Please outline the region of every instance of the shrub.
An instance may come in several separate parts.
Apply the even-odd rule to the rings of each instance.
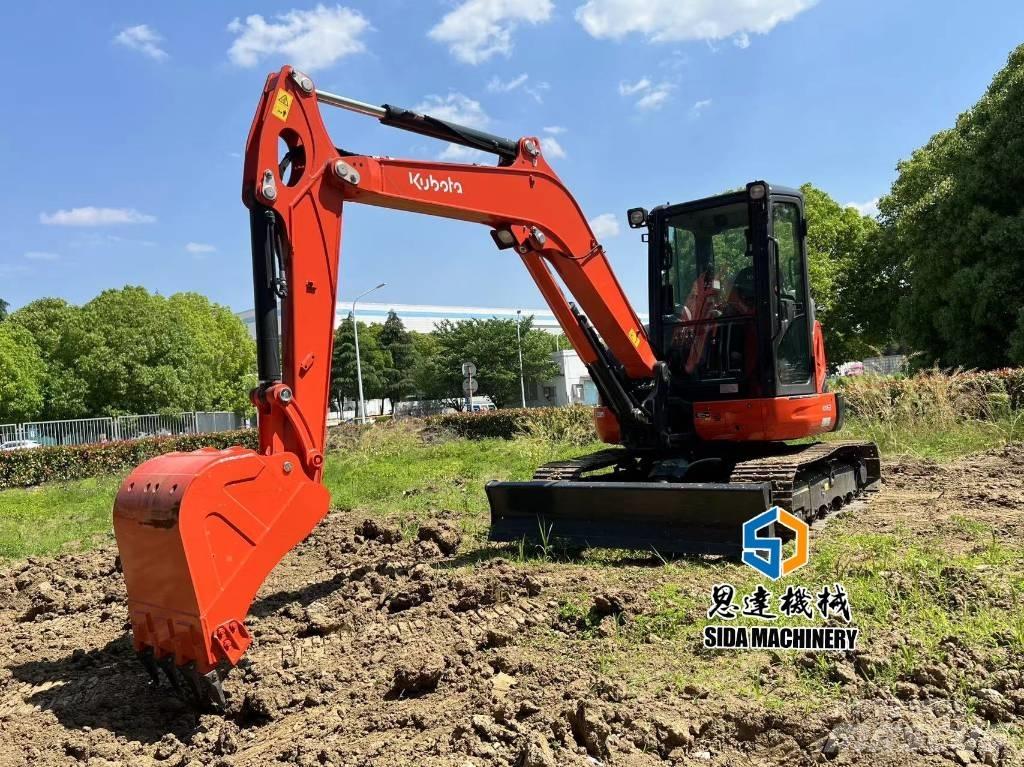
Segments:
[[[861,376],[837,379],[833,387],[844,395],[850,415],[867,421],[887,423],[902,422],[926,423],[936,427],[946,427],[969,420],[999,420],[1024,407],[1024,369],[1007,369],[988,371],[957,371],[947,372],[934,369],[922,371],[910,377]]]
[[[204,447],[225,448],[236,445],[254,449],[258,448],[258,432],[254,429],[214,433],[150,438],[85,445],[45,447],[0,453],[0,490],[37,485],[48,481],[63,481],[103,475],[127,473],[145,460],[169,452],[194,450]]]
[[[472,439],[498,438],[509,439],[529,435],[552,441],[565,441],[579,445],[587,444],[597,438],[592,415],[592,407],[578,405],[559,408],[503,409],[474,413],[455,413],[429,417],[425,421],[429,429],[448,432],[460,437]]]

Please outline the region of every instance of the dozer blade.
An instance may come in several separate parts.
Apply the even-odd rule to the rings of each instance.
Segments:
[[[741,528],[743,523],[770,507],[769,483],[697,484],[675,484],[648,482],[582,481],[535,481],[491,482],[485,485],[491,512],[490,540],[502,542],[525,540],[540,543],[555,541],[574,547],[652,549],[662,553],[697,554],[735,554],[741,551]]]
[[[114,505],[114,528],[123,568],[134,647],[155,682],[161,670],[174,691],[199,708],[222,708],[225,702],[220,680],[239,660],[252,641],[244,621],[258,589],[276,563],[312,530],[329,509],[329,492],[300,471],[298,457],[287,452],[266,457],[242,448],[166,454],[143,463],[122,483]]]

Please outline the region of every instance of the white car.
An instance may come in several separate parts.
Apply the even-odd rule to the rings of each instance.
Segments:
[[[4,452],[40,448],[41,444],[32,440],[13,440],[0,443],[0,451]]]

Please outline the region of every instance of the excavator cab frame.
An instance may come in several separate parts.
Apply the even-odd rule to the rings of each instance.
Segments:
[[[740,191],[674,205],[659,206],[645,215],[648,240],[650,321],[647,334],[660,359],[668,361],[672,384],[669,396],[684,402],[821,394],[820,368],[825,364],[820,352],[816,358],[811,342],[816,326],[814,303],[811,296],[806,249],[807,226],[801,191],[756,180]],[[698,338],[704,345],[701,356],[725,357],[729,353],[741,359],[713,368],[731,373],[702,377],[686,369],[686,360],[672,359],[679,354],[673,343],[679,335]],[[716,248],[727,252],[718,254],[719,260],[736,259],[738,246],[744,248],[749,271],[753,274],[743,311],[730,311],[730,303],[737,300],[736,270],[713,274]],[[707,283],[700,317],[693,316],[692,301],[701,283]],[[685,231],[683,221],[699,221],[703,231]],[[739,346],[730,340],[741,334],[750,336]],[[685,248],[678,245],[680,232],[689,238]],[[744,238],[720,243],[741,230]],[[680,284],[679,274],[686,270],[691,279]],[[742,223],[736,219],[738,209],[746,211]],[[686,432],[686,424],[676,420],[676,429]],[[804,371],[803,375],[792,376],[793,367]]]

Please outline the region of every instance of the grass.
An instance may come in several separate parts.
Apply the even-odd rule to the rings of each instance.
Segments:
[[[959,370],[947,372],[934,369],[920,372],[911,377],[865,376],[843,379],[839,384],[850,417],[843,432],[834,438],[863,438],[876,442],[885,455],[908,455],[941,460],[1024,439],[1024,410],[1012,408],[1012,398],[1004,383],[994,389],[992,381],[981,375]]]
[[[417,523],[442,511],[455,512],[465,532],[482,537],[487,521],[487,503],[483,484],[490,479],[528,479],[537,465],[590,452],[602,446],[597,444],[582,447],[536,439],[506,440],[498,439],[476,440],[457,439],[427,444],[414,433],[393,429],[368,432],[359,448],[327,455],[324,477],[335,507],[365,511],[369,516],[384,515],[397,519],[404,529],[415,530]],[[88,548],[111,538],[111,513],[120,478],[104,477],[0,492],[0,558],[20,558]]]
[[[120,480],[113,477],[103,477],[49,485],[41,487],[0,492],[0,558],[22,558],[27,556],[50,554],[63,550],[85,549],[110,536],[112,505]]]
[[[907,455],[944,462],[969,454],[982,451],[1024,439],[1024,419],[1006,417],[995,420],[965,419],[950,425],[939,425],[926,418],[916,419],[908,417],[895,420],[869,420],[850,417],[841,432],[825,435],[828,440],[850,440],[859,439],[875,442],[883,455],[894,456]]]
[[[358,449],[328,457],[324,478],[335,506],[395,517],[409,525],[437,515],[439,511],[455,512],[467,533],[480,534],[486,524],[488,508],[484,486],[488,480],[528,480],[538,465],[588,453],[604,446],[597,443],[583,447],[537,439],[490,439],[476,440],[454,439],[426,444],[416,433],[395,430],[368,433]]]
[[[1024,546],[1000,542],[984,522],[955,516],[929,534],[906,531],[876,533],[859,530],[854,516],[835,519],[816,539],[811,564],[787,578],[784,584],[766,584],[776,600],[786,586],[805,586],[813,593],[823,586],[841,583],[849,595],[854,625],[861,629],[859,649],[883,660],[861,675],[888,690],[920,669],[947,661],[951,646],[962,645],[994,667],[1014,667],[1024,656],[1024,575]],[[833,677],[835,657],[823,654],[808,668],[797,653],[708,651],[700,646],[704,627],[727,621],[707,618],[712,583],[729,583],[736,587],[736,604],[764,580],[740,563],[718,562],[711,572],[683,559],[663,567],[664,582],[649,594],[655,606],[625,623],[612,639],[603,639],[602,664],[613,667],[615,675],[643,687],[681,688],[692,684],[718,695],[736,695],[758,700],[763,706],[818,710],[845,694]],[[595,639],[599,633],[583,597],[574,595],[561,600],[560,616],[580,627],[580,638]],[[953,675],[953,694],[971,706],[974,679]],[[669,648],[653,653],[653,663],[645,666],[637,662],[653,639]],[[966,546],[961,553],[951,552],[946,535],[953,530]],[[781,617],[771,625],[803,625],[806,621]],[[732,625],[766,625],[755,620],[739,616]],[[811,625],[822,625],[816,616]]]

